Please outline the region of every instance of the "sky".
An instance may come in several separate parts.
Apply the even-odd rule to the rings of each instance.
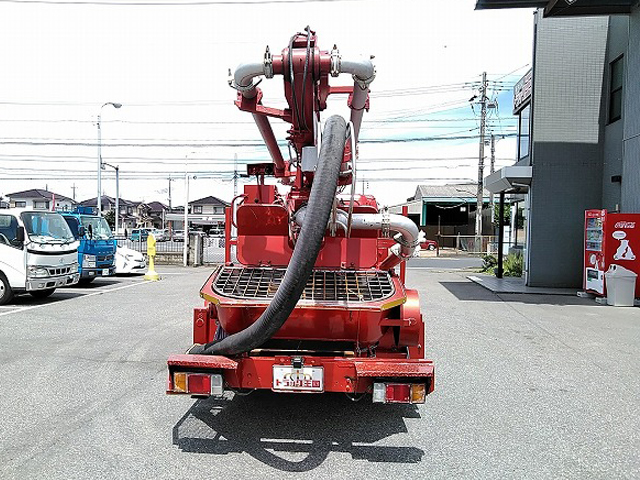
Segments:
[[[396,2],[385,0],[280,0],[214,1],[136,0],[44,0],[0,0],[0,196],[31,188],[45,188],[80,201],[97,195],[97,117],[101,113],[102,161],[120,168],[120,197],[130,200],[167,202],[170,184],[173,206],[185,204],[185,171],[190,176],[189,201],[211,195],[230,201],[234,193],[234,159],[241,174],[249,163],[270,160],[250,115],[234,107],[235,91],[228,86],[229,71],[241,63],[261,62],[267,44],[273,53],[282,51],[292,35],[308,26],[317,33],[320,49],[330,51],[335,43],[344,57],[375,55],[376,79],[371,85],[370,111],[365,114],[360,137],[357,191],[375,195],[381,205],[396,205],[414,194],[418,184],[477,182],[479,120],[480,106],[468,100],[478,93],[483,70],[489,78],[488,95],[497,107],[489,110],[488,125],[496,137],[496,168],[514,163],[516,120],[512,115],[512,86],[531,67],[533,10],[474,11],[475,0],[411,0]],[[266,106],[285,108],[282,77],[262,81]],[[349,115],[345,96],[334,96],[321,116]],[[102,193],[115,197],[115,175],[109,166],[102,174]],[[278,140],[285,141],[287,125],[278,120],[271,120]],[[332,85],[352,85],[349,75],[329,79]],[[101,107],[107,102],[121,103],[123,108]],[[246,179],[238,180],[239,193]]]

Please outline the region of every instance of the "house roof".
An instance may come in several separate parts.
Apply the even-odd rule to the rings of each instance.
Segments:
[[[108,204],[111,205],[115,205],[115,199],[116,198],[104,195],[101,198],[103,206]],[[80,202],[80,205],[85,206],[96,206],[96,202],[97,196]],[[120,198],[119,201],[120,206],[130,206],[134,204],[127,200]]]
[[[73,199],[57,193],[48,191],[43,189],[31,189],[27,190],[8,194],[6,196],[13,199],[30,198],[42,198],[46,199],[51,200],[54,195],[57,200],[62,200],[71,202],[76,203]]]
[[[415,196],[409,200],[425,198],[423,199],[452,199],[456,200],[465,199],[475,199],[477,196],[477,184],[471,183],[467,184],[441,185],[418,185]],[[488,190],[484,189],[483,193],[484,197],[489,197],[490,193]]]
[[[208,196],[188,203],[190,204],[188,205],[210,205],[225,206],[229,206],[230,204],[216,197],[212,196]]]
[[[160,202],[156,201],[151,201],[153,202],[149,202],[146,204],[150,209],[152,211],[159,211],[168,210],[168,206],[167,206]]]

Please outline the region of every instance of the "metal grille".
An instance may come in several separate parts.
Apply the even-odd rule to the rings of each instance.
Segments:
[[[334,271],[314,270],[308,281],[300,299],[312,301],[347,301],[364,302],[381,300],[390,296],[395,292],[389,273],[383,272]],[[248,299],[264,299],[273,298],[285,274],[286,269],[230,267],[221,267],[213,286],[215,292],[223,296]]]
[[[106,255],[104,256],[98,256],[97,259],[98,262],[109,262],[113,261],[113,255]]]
[[[53,276],[64,275],[69,273],[71,269],[70,267],[64,267],[60,268],[48,268],[49,275]]]

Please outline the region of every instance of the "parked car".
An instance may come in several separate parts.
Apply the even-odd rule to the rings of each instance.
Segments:
[[[163,242],[168,240],[168,231],[165,229],[154,229],[149,232],[153,234],[157,242]]]
[[[420,242],[420,246],[421,250],[434,250],[439,247],[437,242],[433,240],[428,240],[426,239]]]
[[[146,261],[142,253],[126,247],[122,247],[118,246],[116,250],[115,261],[115,274],[125,274],[144,273],[147,266]]]
[[[148,236],[149,232],[147,229],[141,228],[135,228],[137,229],[132,229],[130,237],[131,242],[132,241],[146,241],[146,240]]]
[[[175,230],[173,233],[173,241],[178,242],[183,242],[184,240],[184,231],[182,230]]]

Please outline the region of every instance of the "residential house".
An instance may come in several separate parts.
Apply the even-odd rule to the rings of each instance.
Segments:
[[[147,213],[151,220],[154,228],[159,228],[157,229],[165,228],[166,222],[166,214],[169,210],[168,206],[160,202],[157,201],[147,202],[146,204],[148,208]]]
[[[72,199],[63,195],[52,192],[42,189],[31,189],[23,191],[17,192],[5,195],[9,198],[9,204],[11,208],[26,208],[42,210],[64,209],[65,210],[73,209],[77,203]]]
[[[196,229],[202,229],[203,231],[216,230],[223,230],[225,222],[224,210],[231,204],[213,196],[208,196],[188,203],[189,205],[191,214],[189,217],[192,227]]]
[[[191,228],[208,232],[212,230],[220,231],[224,230],[225,222],[225,208],[231,204],[213,196],[210,196],[189,202],[188,220]],[[184,207],[176,207],[168,211],[165,215],[168,227],[173,230],[184,230]]]
[[[119,203],[120,216],[119,217],[119,228],[122,233],[125,229],[128,233],[137,226],[137,218],[134,203],[130,201],[120,198]],[[103,213],[115,211],[116,198],[104,195],[101,198],[101,204]],[[96,207],[96,197],[80,202],[81,206]]]

